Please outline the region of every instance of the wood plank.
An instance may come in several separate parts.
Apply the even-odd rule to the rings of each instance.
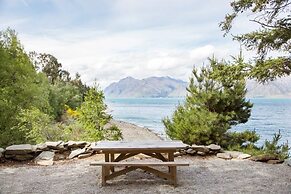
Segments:
[[[113,161],[117,162],[123,160],[123,159],[126,154],[127,153],[123,153],[119,154],[119,156]]]
[[[127,153],[129,154],[124,154],[123,157],[118,158],[120,157],[117,157],[114,161],[114,162],[118,162],[126,159],[134,156],[140,153]]]
[[[140,166],[139,168],[146,171],[156,175],[157,176],[161,178],[166,178],[164,179],[172,180],[172,178],[170,174],[163,172],[153,168],[151,168],[147,166]]]
[[[94,166],[189,166],[189,163],[185,162],[166,162],[152,161],[144,162],[146,161],[139,162],[141,161],[129,161],[127,162],[93,162],[89,165]]]
[[[141,154],[147,155],[160,160],[165,162],[168,160],[166,159],[159,153],[143,153]]]
[[[161,160],[164,162],[167,162],[169,160],[167,159],[160,153],[155,153],[160,159]]]
[[[114,153],[110,153],[110,162],[114,162]],[[114,172],[114,166],[113,166],[111,167],[110,168],[111,172]]]
[[[156,150],[157,152],[166,151],[171,151],[184,148],[188,146],[180,141],[149,141],[137,142],[117,141],[101,141],[95,143],[95,146],[92,146],[92,149],[98,151],[108,151],[106,152],[112,151],[117,153],[119,151],[125,151],[129,152],[136,151],[147,151],[152,150],[150,151]]]
[[[137,169],[139,167],[132,166],[127,168],[111,173],[113,174],[108,175],[106,179],[109,180],[115,177],[120,176],[129,172]]]

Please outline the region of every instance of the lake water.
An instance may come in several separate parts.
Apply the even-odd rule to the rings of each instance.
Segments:
[[[133,98],[129,99],[105,99],[111,114],[115,119],[131,123],[148,128],[163,137],[166,137],[163,124],[161,120],[167,116],[171,116],[179,103],[183,103],[184,99],[180,98]],[[255,130],[259,134],[261,138],[258,144],[262,144],[265,139],[272,139],[273,134],[280,129],[282,136],[282,141],[286,142],[287,139],[290,146],[291,138],[291,99],[250,99],[254,104],[251,117],[247,123],[238,125],[232,128],[232,130],[239,131],[246,130],[244,129]]]

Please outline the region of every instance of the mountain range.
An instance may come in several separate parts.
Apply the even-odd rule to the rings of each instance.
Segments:
[[[131,98],[154,97],[158,98],[163,97],[184,97],[186,94],[186,88],[188,85],[188,83],[182,80],[176,79],[166,76],[167,77],[150,77],[143,79],[136,79],[132,77],[127,77],[120,80],[111,84],[105,88],[104,92],[106,97],[113,98]],[[284,77],[286,78],[281,78],[266,84],[261,84],[255,81],[251,80],[247,80],[247,97],[254,98],[258,97],[269,98],[291,98],[291,77]]]

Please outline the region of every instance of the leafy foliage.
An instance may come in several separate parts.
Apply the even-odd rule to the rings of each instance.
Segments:
[[[57,120],[60,120],[61,116],[64,114],[66,107],[64,106],[67,106],[73,109],[75,109],[81,105],[82,101],[82,97],[80,93],[78,88],[70,83],[66,83],[57,81],[54,85],[50,85],[49,90],[49,102],[52,109],[52,113]]]
[[[78,120],[84,127],[86,132],[85,133],[84,138],[88,140],[89,141],[95,141],[105,139],[105,138],[110,139],[110,135],[115,139],[120,138],[120,132],[118,128],[114,127],[113,127],[109,129],[110,133],[105,131],[104,127],[109,121],[112,117],[105,112],[107,107],[105,103],[104,102],[104,96],[103,92],[96,87],[92,87],[87,93],[85,96],[85,100],[77,110],[78,112]]]
[[[30,109],[22,110],[20,114],[19,115],[19,122],[17,126],[14,127],[16,128],[25,134],[23,137],[25,137],[25,142],[28,143],[35,144],[43,142],[47,140],[51,140],[53,138],[49,137],[51,136],[50,130],[51,132],[51,126],[52,118],[48,115],[42,112],[38,109],[34,108]]]
[[[120,131],[117,127],[113,127],[107,130],[103,130],[103,126],[108,122],[111,117],[105,113],[106,106],[104,102],[104,97],[103,92],[93,88],[88,92],[89,87],[82,83],[80,76],[77,72],[75,78],[71,78],[69,72],[62,69],[62,66],[54,56],[45,53],[39,54],[32,52],[30,55],[26,54],[17,37],[15,31],[8,29],[5,31],[0,32],[0,122],[0,146],[7,146],[12,144],[31,143],[39,143],[45,141],[70,140],[98,140],[106,138],[109,139],[120,139],[121,135]],[[72,114],[67,117],[66,110]],[[89,94],[85,98],[86,92]],[[80,115],[79,113],[76,109],[80,110]]]
[[[221,30],[225,31],[225,36],[231,29],[235,18],[244,13],[249,13],[253,17],[250,21],[258,24],[260,28],[258,30],[243,34],[234,36],[234,39],[240,41],[248,50],[257,50],[257,56],[255,62],[254,67],[250,73],[250,77],[255,78],[263,82],[270,80],[273,80],[277,77],[291,74],[291,61],[290,54],[291,46],[290,42],[291,34],[291,19],[290,14],[291,4],[290,0],[239,0],[231,2],[232,13],[226,15],[224,21],[220,23]],[[279,55],[278,57],[268,58],[267,54],[275,50]]]
[[[229,145],[228,149],[231,150],[241,151],[245,153],[247,153],[253,156],[270,156],[280,160],[286,159],[289,157],[289,153],[290,147],[288,146],[288,142],[280,144],[279,146],[279,143],[282,137],[279,129],[279,132],[274,134],[273,138],[270,142],[269,140],[265,140],[265,142],[263,146],[259,147],[252,143],[247,144],[242,146],[240,145]]]
[[[238,57],[233,64],[218,61],[214,59],[210,59],[210,66],[201,68],[200,72],[194,68],[190,83],[187,89],[188,93],[186,98],[186,102],[182,105],[179,105],[173,115],[172,121],[168,118],[163,119],[167,134],[173,139],[179,139],[188,144],[207,144],[216,143],[226,147],[227,140],[231,133],[227,133],[231,126],[247,122],[250,115],[252,104],[245,99],[246,92],[245,85],[244,74],[241,70],[242,66],[242,57]],[[252,141],[258,139],[249,134],[251,138],[243,134],[246,141]],[[237,135],[238,134],[232,134],[232,136]]]
[[[265,140],[265,141],[264,145],[262,149],[265,155],[266,154],[267,154],[275,156],[277,158],[281,159],[285,159],[289,157],[289,153],[288,152],[290,149],[288,145],[288,142],[278,145],[279,142],[282,137],[282,136],[279,129],[279,132],[274,134],[272,141]]]
[[[0,145],[5,145],[8,141],[5,139],[11,139],[11,143],[22,142],[23,138],[23,134],[18,129],[13,127],[19,122],[18,117],[21,111],[25,109],[31,109],[33,106],[47,113],[50,109],[47,97],[48,95],[46,88],[47,83],[43,75],[36,72],[28,56],[24,51],[20,43],[14,30],[9,29],[0,33],[0,79],[0,132],[1,136],[0,141]]]

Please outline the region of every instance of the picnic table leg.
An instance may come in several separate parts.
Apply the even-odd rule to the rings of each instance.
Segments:
[[[114,158],[114,153],[111,153],[110,156],[110,161],[113,162],[114,162],[115,156]],[[111,167],[110,168],[111,172],[114,172],[114,166],[113,166]]]
[[[176,176],[177,172],[177,167],[175,166],[170,166],[169,169],[169,174],[171,175],[171,179],[173,180],[171,180],[174,186],[177,186],[177,174]],[[168,155],[168,160],[170,161],[174,161],[174,154],[173,152],[169,152]]]
[[[110,172],[109,173],[109,168],[106,166],[102,166],[102,186],[105,186],[106,184],[107,176],[108,176]],[[109,153],[105,153],[105,162],[109,162]]]

